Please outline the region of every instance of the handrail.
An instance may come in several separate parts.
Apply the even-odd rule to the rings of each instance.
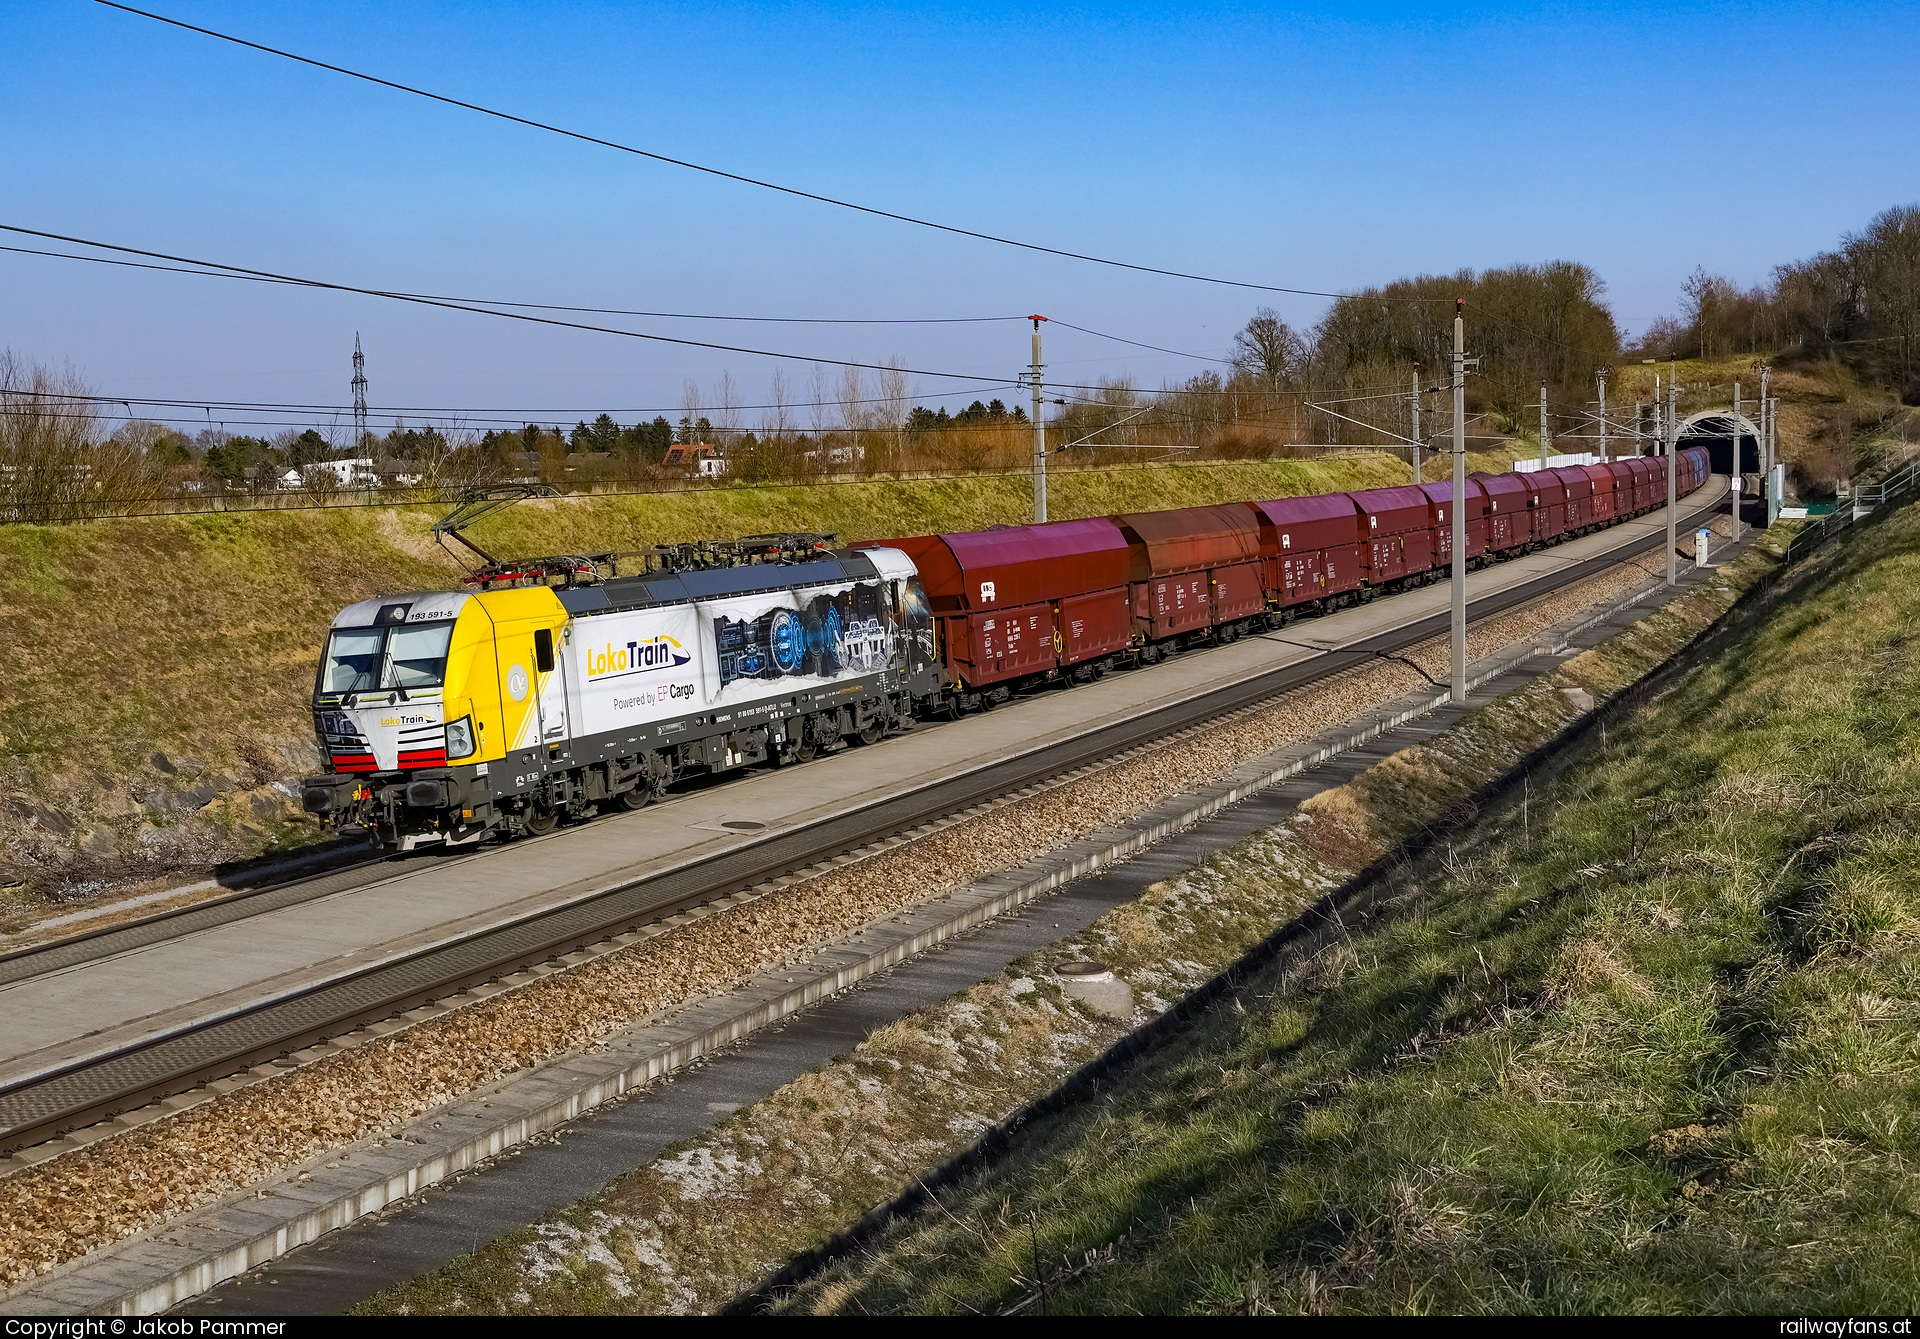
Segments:
[[[1916,458],[1871,484],[1855,491],[1850,505],[1806,525],[1789,541],[1783,554],[1783,562],[1792,562],[1822,546],[1836,536],[1887,505],[1920,490],[1920,458]]]

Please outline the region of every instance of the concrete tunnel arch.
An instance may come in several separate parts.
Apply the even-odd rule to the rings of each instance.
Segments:
[[[1737,417],[1730,410],[1712,409],[1693,414],[1681,422],[1676,449],[1682,450],[1704,445],[1709,451],[1711,473],[1734,474],[1734,453],[1737,434],[1740,474],[1748,475],[1760,473],[1759,427],[1743,414]]]

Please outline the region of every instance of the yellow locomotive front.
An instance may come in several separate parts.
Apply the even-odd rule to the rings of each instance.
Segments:
[[[372,844],[407,849],[430,843],[460,844],[478,839],[499,820],[492,769],[512,750],[547,752],[548,716],[565,719],[553,652],[568,616],[550,589],[538,587],[477,593],[432,592],[363,601],[342,611],[335,620],[319,667],[313,702],[316,735],[326,771],[305,781],[303,807],[340,832],[364,832]],[[564,747],[564,727],[554,741]]]

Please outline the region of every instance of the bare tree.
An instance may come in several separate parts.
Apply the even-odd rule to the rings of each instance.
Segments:
[[[887,360],[879,377],[879,401],[873,417],[886,436],[889,456],[888,467],[896,470],[900,468],[904,453],[905,422],[912,398],[903,360],[897,356]]]
[[[826,410],[829,400],[828,386],[824,369],[820,364],[813,364],[811,372],[810,387],[809,419],[812,435],[817,439],[821,439],[826,431]]]
[[[732,446],[740,436],[741,426],[740,398],[736,383],[730,371],[722,371],[716,393],[715,425],[722,443]]]
[[[702,399],[697,381],[687,377],[683,382],[682,404],[683,410],[683,417],[682,421],[688,442],[694,441],[694,426],[701,417]]]
[[[1261,308],[1235,336],[1232,362],[1237,370],[1259,382],[1265,389],[1278,389],[1293,380],[1311,355],[1307,343],[1270,308]]]
[[[95,404],[89,388],[71,368],[58,371],[25,363],[8,350],[0,352],[0,519],[34,522],[68,521],[121,510],[143,497],[145,477],[141,450],[127,441],[99,441]]]
[[[763,432],[770,439],[784,444],[792,434],[792,424],[788,404],[788,391],[783,371],[776,367],[771,376],[769,390],[770,405],[763,423]]]
[[[848,458],[844,462],[832,460],[833,453],[829,452],[829,468],[841,464],[857,467],[866,462],[868,416],[865,402],[865,380],[862,370],[856,367],[847,367],[842,370],[836,395],[841,430],[844,435]]]

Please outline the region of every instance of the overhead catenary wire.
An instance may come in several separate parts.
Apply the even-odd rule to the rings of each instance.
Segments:
[[[192,276],[238,279],[313,290],[347,293],[568,329],[760,357],[882,372],[895,372],[954,380],[982,381],[980,373],[951,372],[728,344],[558,319],[518,310],[498,310],[499,306],[540,307],[546,304],[514,304],[480,305],[484,300],[466,300],[310,278],[30,228],[16,224],[0,223],[0,231],[174,263],[168,266],[144,266]],[[74,260],[117,263],[112,257],[93,257],[1,246],[3,250]],[[1072,389],[1103,389],[1082,383],[1047,382],[1049,386]],[[988,388],[1017,388],[1017,380],[992,381]],[[1088,333],[1134,345],[1139,342],[1086,329]],[[1186,357],[1205,357],[1139,345]]]
[[[310,57],[110,0],[95,0],[103,6],[169,26],[392,90],[554,135],[746,185],[876,217],[1005,246],[1118,269],[1226,287],[1306,296],[1338,298],[1346,294],[1220,277],[1131,262],[1008,237],[873,206],[698,163],[500,110]],[[1432,302],[1430,298],[1381,299],[1385,301]]]
[[[1068,323],[1055,317],[1048,317],[1050,325],[1147,350],[1195,360],[1215,363],[1228,366],[1236,366],[1232,359],[1224,359],[1166,348]]]
[[[501,299],[413,293],[393,290],[395,296],[435,301],[586,314],[633,316],[645,318],[723,322],[820,325],[931,325],[1017,322],[1029,319],[1023,315],[954,317],[797,317],[674,312],[527,302]],[[14,246],[0,245],[0,251],[128,268],[299,287],[307,286],[305,281],[238,272],[194,268]]]
[[[273,281],[316,290],[349,293],[577,331],[768,358],[880,372],[894,372],[952,380],[981,381],[980,373],[960,373],[749,347],[603,326],[449,300],[284,274],[72,236],[0,222],[1,231],[199,267],[204,272],[222,271],[260,277]]]
[[[740,411],[791,410],[897,403],[899,396],[880,396],[754,404],[681,404],[672,406],[515,409],[498,407],[443,407],[399,405],[375,405],[382,415],[442,416],[467,422],[491,422],[523,425],[600,415],[656,415]],[[321,417],[349,413],[351,406],[305,402],[251,402],[202,397],[151,397],[44,390],[0,392],[0,398],[9,395],[97,404],[204,410],[303,413]],[[991,381],[979,385],[935,392],[914,398],[933,399],[959,398],[1009,387],[1006,381]]]
[[[927,376],[951,380],[982,380],[981,374],[952,372],[718,343],[533,315],[538,310],[609,313],[621,310],[440,296],[327,281],[155,251],[0,222],[0,231],[168,262],[165,266],[1,245],[0,251],[172,272],[193,276],[236,279],[324,291],[342,292],[593,333],[820,365]],[[935,318],[763,318],[681,314],[688,319],[763,320],[800,324],[950,324],[1029,319],[1023,317]],[[1180,357],[1234,366],[1233,361],[1175,350],[1059,321],[1063,327],[1096,337]],[[1176,393],[1240,395],[1243,389],[1179,387]],[[1106,390],[1106,385],[1050,381],[1045,384],[1053,389]],[[991,381],[982,389],[1018,389],[1018,378]],[[1488,318],[1531,337],[1546,339],[1500,318]],[[525,310],[498,310],[501,306]]]

